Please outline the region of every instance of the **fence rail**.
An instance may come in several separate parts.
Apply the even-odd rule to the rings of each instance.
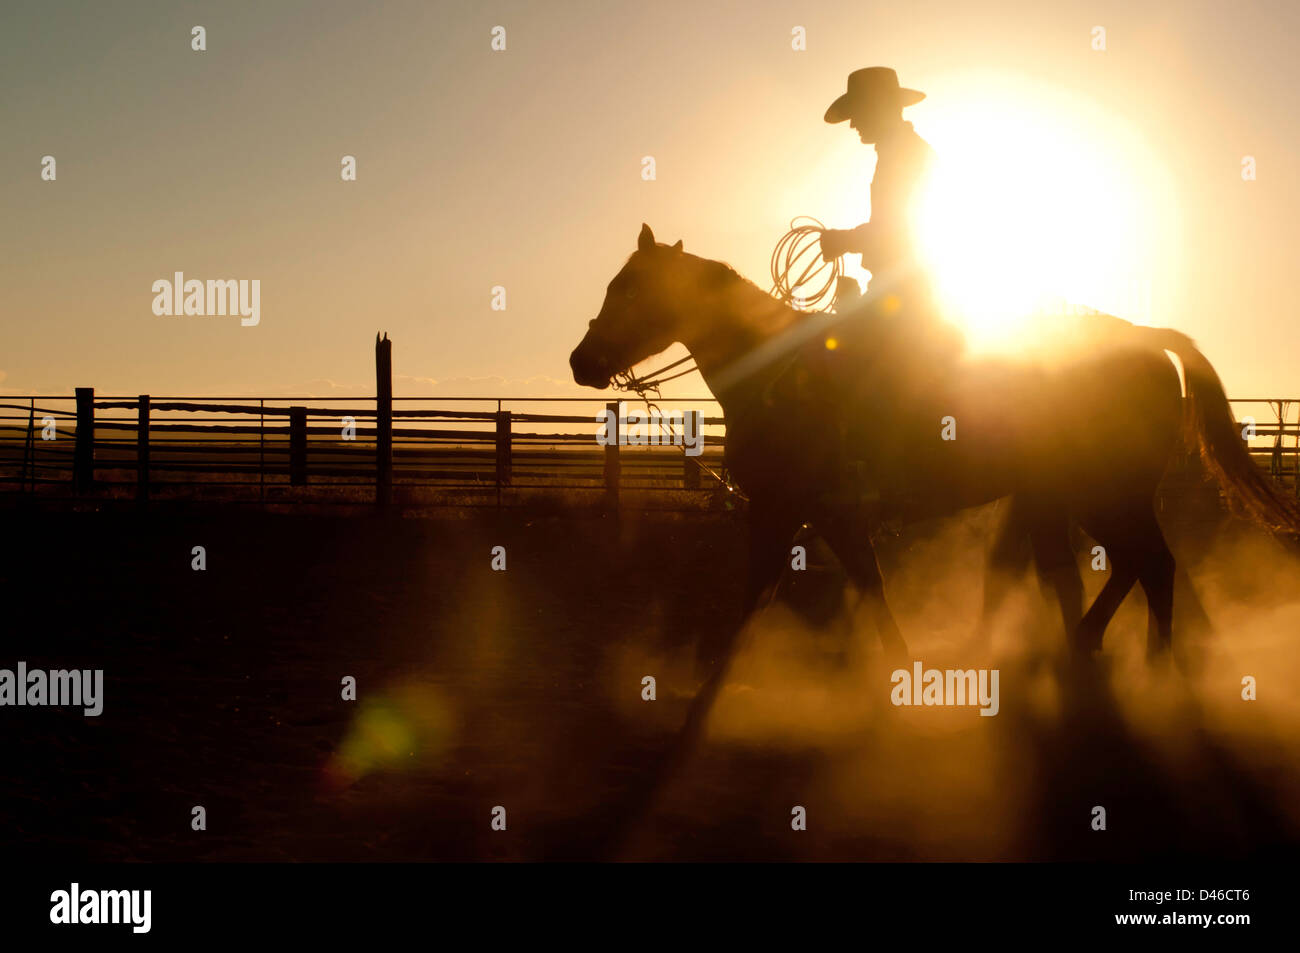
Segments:
[[[616,507],[624,494],[651,495],[697,507],[711,494],[724,494],[722,416],[683,406],[696,432],[705,434],[702,454],[688,457],[679,446],[637,445],[648,434],[660,437],[662,430],[645,422],[625,435],[630,445],[598,445],[596,410],[620,409],[605,398],[300,398],[96,397],[93,388],[78,388],[74,396],[0,395],[0,493],[111,498],[219,498],[245,502],[438,503],[506,505],[541,491],[591,496]],[[591,406],[587,414],[537,412],[536,405]],[[712,399],[691,399],[682,405],[717,405]],[[625,408],[629,418],[641,414],[633,400]]]
[[[376,338],[376,396],[291,398],[96,395],[93,388],[77,388],[72,396],[0,395],[0,495],[154,499],[223,499],[231,502],[508,505],[545,492],[588,497],[616,510],[630,496],[644,505],[733,506],[724,465],[725,425],[713,398],[674,399],[674,410],[688,415],[704,442],[703,454],[688,457],[679,446],[637,445],[646,435],[663,433],[648,421],[620,434],[619,405],[604,398],[396,397],[391,389],[391,341]],[[1231,401],[1251,457],[1275,479],[1300,494],[1300,399],[1242,398]],[[614,439],[604,447],[597,444],[597,410],[615,411]],[[538,411],[559,405],[590,408],[586,414]],[[638,402],[627,401],[630,417]]]
[[[564,403],[618,410],[602,398],[389,398],[386,412],[382,398],[290,398],[96,397],[92,388],[79,388],[74,396],[0,396],[0,493],[150,498],[220,496],[250,502],[417,502],[507,505],[533,490],[594,495],[614,507],[625,494],[725,496],[723,419],[692,408],[698,432],[704,433],[704,454],[692,458],[675,446],[598,445],[596,415],[515,410],[513,406]],[[1296,490],[1300,452],[1300,399],[1247,398],[1233,402],[1252,457],[1277,480]],[[711,399],[693,399],[680,404],[711,405]],[[653,430],[643,424],[630,442]]]

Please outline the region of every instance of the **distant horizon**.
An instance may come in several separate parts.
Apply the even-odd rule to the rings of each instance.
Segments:
[[[886,63],[927,97],[904,114],[953,172],[939,233],[946,287],[989,314],[1047,284],[1078,303],[1185,332],[1200,344],[1233,395],[1300,394],[1300,328],[1291,305],[1300,193],[1300,133],[1289,106],[1300,72],[1287,40],[1300,32],[1300,7],[1261,0],[1223,10],[1208,2],[1128,5],[1068,0],[1049,9],[1010,0],[976,11],[955,0],[933,0],[917,10],[866,10],[848,6],[794,12],[783,4],[659,4],[652,9],[506,3],[462,17],[410,0],[369,8],[327,0],[215,9],[202,5],[7,4],[0,14],[4,37],[0,200],[15,225],[1,237],[5,347],[0,354],[0,394],[54,394],[90,385],[106,393],[360,395],[373,386],[369,342],[380,329],[391,333],[399,393],[578,396],[566,362],[644,223],[767,288],[767,257],[794,215],[813,215],[839,229],[867,220],[874,150],[821,116],[853,68]],[[202,279],[260,282],[258,324],[242,327],[238,317],[155,316],[153,283],[176,272]],[[664,390],[695,397],[703,383],[687,377]],[[996,209],[1009,200],[1019,218],[998,222]],[[205,28],[205,49],[191,49],[194,26]],[[506,28],[506,49],[492,49],[495,26]],[[1021,265],[1024,281],[988,272]],[[654,157],[655,178],[643,179],[645,157]],[[865,278],[855,255],[847,272]]]

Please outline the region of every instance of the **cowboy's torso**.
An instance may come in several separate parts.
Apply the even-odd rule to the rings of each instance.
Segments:
[[[878,249],[873,261],[862,262],[874,275],[906,270],[916,257],[913,226],[922,193],[934,161],[934,150],[914,131],[911,122],[904,122],[896,132],[877,143],[877,163],[871,186],[871,224],[873,232],[879,236]]]

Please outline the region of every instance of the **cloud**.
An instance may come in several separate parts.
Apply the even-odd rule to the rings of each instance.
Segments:
[[[562,380],[543,375],[520,379],[512,379],[494,375],[478,377],[459,377],[444,379],[403,375],[394,375],[394,393],[401,396],[454,396],[490,398],[501,397],[521,398],[528,397],[572,396],[591,396],[591,392],[584,393],[570,380]]]
[[[425,376],[395,374],[393,378],[394,395],[398,397],[469,397],[488,398],[507,397],[515,399],[534,397],[573,396],[591,396],[590,392],[584,392],[571,381],[540,375],[522,379],[513,379],[495,375],[476,377],[458,377],[443,379]],[[267,389],[257,396],[299,397],[374,397],[375,382],[347,383],[325,378],[315,378]],[[239,391],[226,390],[222,393],[235,393]]]
[[[327,397],[340,396],[364,396],[372,393],[374,387],[342,383],[326,378],[314,378],[288,385],[269,388],[266,395]]]
[[[476,377],[466,376],[447,378],[395,374],[393,380],[394,395],[398,397],[440,397],[509,398],[514,400],[543,397],[588,397],[599,396],[596,392],[578,386],[573,381],[540,375],[524,378],[509,378],[498,375]],[[185,395],[203,399],[211,395],[261,397],[272,399],[344,397],[374,398],[376,385],[373,379],[362,382],[346,382],[319,377],[300,380],[287,384],[250,389],[235,383],[188,390]],[[73,387],[27,387],[23,393],[71,396]],[[135,390],[107,387],[101,393],[135,393]],[[6,373],[0,370],[0,383],[6,379]],[[175,390],[165,389],[168,394]]]

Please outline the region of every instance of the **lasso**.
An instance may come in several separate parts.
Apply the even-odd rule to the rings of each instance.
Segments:
[[[824,262],[821,257],[820,240],[825,227],[820,221],[810,216],[798,216],[791,220],[790,229],[775,246],[770,261],[770,271],[773,283],[771,293],[785,303],[803,311],[829,311],[833,305],[839,279],[843,273],[839,257]]]

